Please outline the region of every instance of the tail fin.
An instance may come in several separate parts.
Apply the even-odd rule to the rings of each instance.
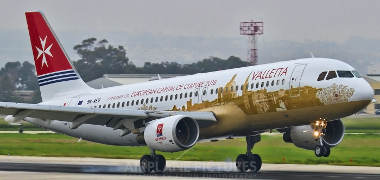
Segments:
[[[62,47],[46,19],[41,12],[25,12],[33,54],[33,55],[41,93],[42,101],[47,101],[55,98],[87,92],[93,90],[85,84],[71,64],[68,57]]]

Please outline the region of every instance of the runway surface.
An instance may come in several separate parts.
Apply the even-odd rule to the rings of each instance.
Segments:
[[[167,161],[167,169],[163,174],[145,175],[142,174],[139,167],[139,160],[113,159],[89,158],[67,158],[45,157],[0,156],[0,179],[27,179],[31,180],[38,179],[89,179],[93,180],[100,179],[161,179],[191,179],[198,178],[219,179],[291,179],[343,179],[347,180],[352,179],[380,179],[380,167],[337,166],[323,165],[302,165],[280,164],[264,164],[262,170],[257,174],[237,172],[234,162],[213,162]]]

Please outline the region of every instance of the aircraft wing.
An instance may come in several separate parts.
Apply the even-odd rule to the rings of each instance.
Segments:
[[[45,120],[56,120],[72,122],[72,128],[74,129],[78,127],[82,124],[86,124],[105,125],[109,127],[113,127],[115,129],[128,129],[132,130],[134,126],[132,123],[139,121],[143,122],[145,120],[149,120],[167,117],[175,115],[183,115],[192,118],[197,121],[200,127],[204,127],[217,121],[212,112],[195,112],[173,111],[154,111],[142,110],[120,109],[107,109],[97,108],[75,107],[70,107],[51,105],[4,102],[0,102],[0,114],[7,115],[12,115],[14,119],[22,120],[27,117]]]

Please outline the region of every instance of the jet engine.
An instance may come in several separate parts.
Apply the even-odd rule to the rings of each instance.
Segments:
[[[181,115],[172,116],[155,120],[148,123],[144,131],[144,139],[147,146],[155,150],[167,152],[174,152],[184,150],[189,148],[193,146],[197,142],[199,135],[199,128],[198,124],[194,119]]]
[[[313,127],[310,125],[297,126],[293,126],[286,130],[283,135],[283,138],[285,142],[293,143],[295,146],[306,149],[310,150],[314,150],[317,145],[324,146],[333,147],[337,145],[343,140],[345,128],[341,120],[337,120],[328,122],[326,127],[323,131],[323,135],[319,136],[318,132],[314,131]]]

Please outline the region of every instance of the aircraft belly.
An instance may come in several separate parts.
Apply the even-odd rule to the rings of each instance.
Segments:
[[[120,136],[122,130],[114,130],[108,127],[98,125],[84,124],[75,129],[70,128],[71,122],[58,121],[56,120],[46,121],[34,118],[25,118],[25,120],[31,123],[36,124],[43,127],[56,132],[65,134],[70,136],[75,137],[94,142],[111,145],[128,146],[137,146],[142,145],[137,142],[137,135],[131,133],[124,136]]]
[[[233,104],[228,104],[217,107],[208,108],[201,110],[214,112],[218,120],[218,122],[209,127],[200,129],[200,135],[201,139],[208,138],[229,135],[233,134],[236,135],[245,135],[255,131],[259,131],[278,128],[308,124],[319,118],[325,118],[328,120],[333,120],[350,115],[368,105],[369,101],[364,100],[360,101],[346,102],[334,104],[314,106],[282,111],[264,113],[254,114],[248,114],[243,111]]]

